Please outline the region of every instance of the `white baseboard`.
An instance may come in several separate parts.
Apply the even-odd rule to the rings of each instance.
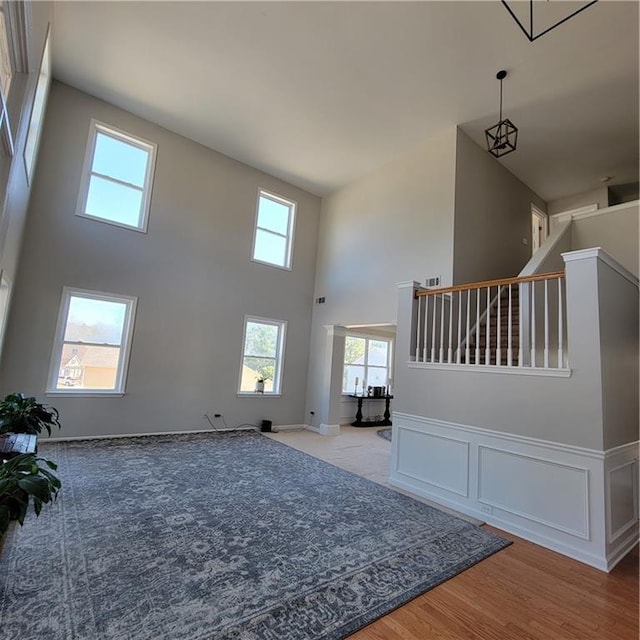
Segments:
[[[637,443],[631,443],[607,452],[583,448],[407,414],[394,412],[390,484],[451,508],[602,570],[609,571],[638,540],[637,492],[635,488],[638,452]],[[616,496],[610,496],[611,487],[615,487]],[[610,481],[612,473],[616,474],[614,482]]]
[[[121,434],[99,435],[75,436],[51,437],[42,437],[38,436],[40,442],[44,443],[51,442],[59,442],[83,440],[115,439],[120,438],[142,437],[149,436],[174,435],[181,435],[207,433],[215,434],[221,432],[228,432],[240,430],[255,430],[249,427],[245,427],[241,429],[226,428],[228,429],[209,429],[187,430],[152,432],[127,433]],[[254,429],[259,431],[259,426]]]
[[[336,436],[340,434],[340,425],[329,425],[322,423],[318,427],[311,425],[306,425],[307,429],[312,431],[321,435],[330,436]]]
[[[286,431],[299,431],[303,430],[308,429],[308,426],[303,424],[294,424],[292,425],[275,425],[273,429],[279,432]]]

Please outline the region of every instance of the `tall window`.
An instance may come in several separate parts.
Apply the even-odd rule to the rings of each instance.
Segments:
[[[51,366],[48,392],[89,393],[124,393],[126,375],[136,303],[134,298],[89,291],[64,288]]]
[[[13,140],[7,105],[8,98],[13,76],[13,69],[10,51],[11,45],[8,33],[8,17],[6,11],[5,2],[0,1],[0,135],[3,147],[2,152],[5,157],[11,157],[13,154]]]
[[[108,222],[120,226],[145,232],[147,227],[147,223],[155,161],[156,145],[92,120],[78,205],[78,215]]]
[[[382,338],[367,337],[351,335],[347,335],[345,339],[345,353],[343,375],[343,385],[342,389],[344,393],[353,393],[356,387],[355,382],[357,377],[359,389],[365,380],[367,386],[388,386],[390,377],[392,350],[392,341]]]
[[[246,317],[243,341],[243,356],[240,374],[239,393],[244,394],[254,394],[258,388],[257,383],[263,381],[263,391],[265,395],[273,395],[280,394],[286,327],[287,323],[283,321],[251,317]]]
[[[260,190],[258,198],[255,233],[254,237],[253,260],[286,269],[291,269],[291,261],[295,210],[296,206],[294,202],[289,201],[276,195]]]

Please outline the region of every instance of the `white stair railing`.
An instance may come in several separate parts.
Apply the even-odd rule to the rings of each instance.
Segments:
[[[437,289],[424,289],[416,292],[417,318],[412,361],[425,364],[557,369],[567,368],[566,351],[564,271],[461,285]]]

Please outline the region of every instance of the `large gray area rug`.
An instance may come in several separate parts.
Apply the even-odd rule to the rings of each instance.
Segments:
[[[508,542],[475,526],[255,433],[150,437],[43,444],[40,454],[59,461],[63,490],[57,503],[9,534],[0,557],[0,637],[27,640],[324,640],[341,638],[506,546]]]

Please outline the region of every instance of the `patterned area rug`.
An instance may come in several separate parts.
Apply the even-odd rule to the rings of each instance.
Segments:
[[[337,640],[510,544],[506,541],[477,527],[255,433],[236,433],[152,437],[42,444],[41,454],[59,461],[63,490],[56,504],[9,533],[0,558],[0,638],[64,640]]]
[[[378,436],[390,442],[391,442],[392,438],[392,429],[390,428],[384,428],[386,429],[381,429],[376,432]]]

